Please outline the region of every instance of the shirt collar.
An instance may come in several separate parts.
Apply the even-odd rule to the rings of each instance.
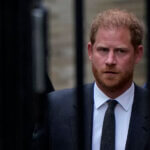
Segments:
[[[118,97],[114,99],[123,107],[123,108],[125,111],[129,111],[127,110],[131,107],[129,106],[132,106],[134,96],[134,92],[135,86],[134,88],[134,83],[132,83],[132,84],[128,90],[127,90],[122,94]],[[94,85],[94,102],[96,109],[97,109],[103,105],[104,104],[110,99],[111,99],[111,98],[104,94],[98,87],[96,83]]]

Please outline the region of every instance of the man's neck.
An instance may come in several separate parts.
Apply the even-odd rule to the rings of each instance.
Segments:
[[[114,99],[118,97],[131,87],[132,83],[133,82],[130,83],[125,86],[120,87],[118,86],[119,87],[110,88],[103,86],[99,85],[96,81],[96,83],[99,89],[109,97],[113,99]]]

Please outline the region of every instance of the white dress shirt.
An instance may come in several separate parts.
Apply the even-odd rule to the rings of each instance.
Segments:
[[[134,95],[134,83],[132,83],[131,87],[121,95],[115,99],[118,103],[115,109],[116,128],[116,137],[115,142],[116,140],[115,146],[116,144],[115,150],[125,150],[125,148],[127,137],[130,119],[132,108],[133,101]],[[100,144],[102,131],[103,121],[105,113],[106,110],[108,106],[106,102],[107,100],[112,99],[107,96],[97,87],[97,86],[95,82],[94,89],[94,104],[93,123],[92,142],[92,150],[100,150]]]

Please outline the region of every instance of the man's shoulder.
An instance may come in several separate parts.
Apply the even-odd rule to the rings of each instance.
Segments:
[[[66,112],[65,114],[69,112],[70,114],[74,113],[72,112],[77,105],[77,95],[76,97],[77,92],[77,88],[69,88],[71,89],[67,89],[59,90],[55,91],[48,94],[48,108],[49,106],[51,110],[54,114],[55,112],[58,113],[58,112],[55,111],[58,111],[64,114],[64,112]],[[85,94],[87,95],[87,93],[91,93],[93,91],[91,91],[93,87],[93,83],[91,84],[87,84],[83,85],[83,89],[85,90]]]
[[[48,96],[49,97],[60,97],[72,94],[75,92],[75,88],[66,88],[68,89],[63,89],[54,91],[49,93]]]
[[[149,100],[150,94],[149,90],[143,87],[142,87],[135,85],[135,99],[139,101],[139,104],[141,101],[143,105],[144,104],[148,106],[150,106],[150,104]]]
[[[55,99],[68,99],[69,97],[69,99],[77,97],[76,96],[77,90],[76,86],[75,88],[70,88],[66,89],[58,90],[51,92],[48,94],[48,98],[53,100],[53,99],[57,100]],[[93,88],[94,83],[87,83],[89,84],[85,84],[82,86],[85,93]]]
[[[135,84],[135,94],[141,95],[140,94],[142,95],[145,94],[143,95],[147,94],[145,95],[149,94],[149,90],[146,88],[139,86]]]

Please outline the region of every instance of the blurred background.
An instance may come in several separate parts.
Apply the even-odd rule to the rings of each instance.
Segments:
[[[44,4],[49,12],[48,27],[48,40],[49,50],[48,69],[48,73],[55,88],[56,89],[70,88],[75,86],[75,60],[74,55],[75,57],[74,28],[74,0],[44,0]],[[119,8],[128,10],[136,14],[138,18],[142,19],[146,23],[146,5],[144,0],[85,0],[84,3],[84,60],[84,83],[93,82],[93,77],[91,71],[91,67],[87,55],[87,43],[89,39],[89,32],[91,23],[93,19],[97,13],[109,8]],[[146,80],[146,58],[144,58],[136,67],[134,79],[137,84],[142,86]],[[146,55],[146,45],[145,47],[144,57]],[[144,41],[145,46],[147,41]]]

